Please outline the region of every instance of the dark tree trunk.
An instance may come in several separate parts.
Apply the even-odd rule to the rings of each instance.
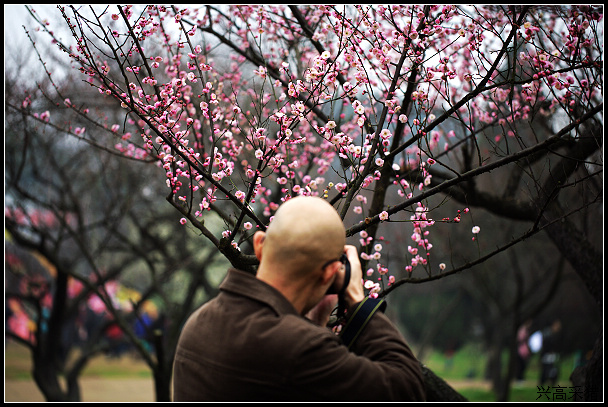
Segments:
[[[173,357],[167,357],[165,347],[163,341],[163,331],[157,328],[154,332],[154,344],[156,352],[157,361],[157,365],[155,369],[153,369],[154,375],[154,381],[156,397],[157,402],[171,402],[171,388],[172,366]]]
[[[577,394],[581,396],[584,401],[599,402],[603,401],[603,383],[602,379],[603,375],[603,364],[602,359],[603,355],[602,336],[596,340],[591,358],[586,365],[578,367],[574,370],[570,377],[573,384],[577,390]],[[573,401],[582,401],[577,399]]]
[[[60,373],[52,366],[52,362],[45,358],[38,357],[34,359],[33,377],[37,385],[47,402],[80,402],[80,389],[77,382],[73,381],[67,381],[68,388],[65,391],[60,384],[59,379]]]
[[[421,364],[426,390],[426,402],[466,402],[468,400],[454,389],[442,379],[437,376],[430,370],[428,368]]]
[[[596,303],[601,316],[603,311],[603,254],[594,248],[583,233],[576,226],[570,218],[562,216],[563,211],[556,200],[551,202],[541,221],[541,226],[548,225],[546,229],[547,234],[562,254],[572,266],[577,274],[585,284]],[[545,185],[544,191],[551,191],[559,189],[559,184],[563,182],[583,164],[584,160],[603,145],[603,129],[598,126],[589,130],[589,136],[582,139],[566,156],[556,168],[554,172],[555,176]],[[603,397],[603,361],[602,357],[603,347],[600,335],[595,344],[592,356],[588,362],[582,369],[580,376],[585,378],[581,384],[584,391],[585,401],[600,401]],[[559,221],[550,222],[556,219]]]

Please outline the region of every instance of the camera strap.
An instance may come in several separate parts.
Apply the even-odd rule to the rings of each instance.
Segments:
[[[343,342],[349,349],[364,329],[374,314],[378,311],[384,312],[386,308],[386,301],[383,299],[376,299],[368,297],[358,304],[358,305],[353,312],[345,326],[341,331],[340,336]]]
[[[338,293],[338,305],[337,314],[338,320],[342,319],[345,315],[347,310],[347,306],[345,298],[345,291],[349,284],[351,276],[351,268],[350,263],[347,258],[346,254],[342,254],[341,259],[340,259],[343,263],[345,267],[344,282],[342,287]]]

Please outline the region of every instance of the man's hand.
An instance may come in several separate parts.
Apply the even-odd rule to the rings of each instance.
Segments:
[[[345,298],[346,302],[349,307],[364,300],[365,296],[362,281],[362,269],[356,247],[351,245],[345,245],[345,252],[350,263],[351,271],[351,276],[350,281],[345,293]],[[341,270],[342,278],[339,280],[343,281],[344,277],[344,269]]]
[[[344,295],[348,308],[364,300],[365,298],[362,282],[362,269],[356,247],[351,245],[345,245],[344,250],[350,264],[351,273],[349,284],[346,289]],[[312,321],[322,326],[326,326],[330,316],[338,301],[338,297],[335,293],[330,295],[325,295],[317,305],[308,312],[305,316]],[[335,279],[334,284],[335,291],[339,291],[344,282],[345,274],[345,267],[341,266]]]
[[[306,314],[306,317],[315,323],[321,326],[326,326],[329,320],[331,313],[335,307],[338,301],[338,296],[334,294],[324,296],[322,300],[313,308]]]

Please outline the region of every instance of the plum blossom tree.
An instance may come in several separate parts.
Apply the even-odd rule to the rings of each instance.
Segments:
[[[157,6],[59,7],[71,37],[62,38],[38,16],[42,28],[68,57],[85,81],[124,110],[123,117],[114,122],[95,114],[85,101],[58,91],[48,96],[74,112],[76,120],[89,124],[68,130],[75,138],[102,145],[97,127],[108,129],[115,139],[115,149],[126,157],[152,162],[162,168],[167,186],[167,199],[182,215],[181,223],[196,227],[235,267],[253,272],[257,261],[247,248],[254,230],[265,230],[279,204],[297,195],[318,195],[334,205],[346,223],[348,237],[359,239],[369,295],[387,295],[402,284],[439,279],[472,267],[541,231],[546,231],[586,284],[601,308],[601,242],[587,240],[571,218],[583,209],[600,206],[602,193],[594,186],[602,176],[603,82],[603,8],[594,6],[533,7],[529,6],[376,5],[370,6],[211,6],[184,8]],[[529,230],[460,264],[433,261],[433,228],[440,222],[471,230],[472,245],[485,238],[482,220],[473,216],[477,206],[497,215],[530,222]],[[410,247],[392,248],[394,263],[387,262],[391,229],[411,228]],[[218,213],[225,225],[223,232],[213,232],[203,220],[206,212]],[[32,111],[28,96],[21,106],[42,123],[53,121],[48,112]],[[442,203],[446,198],[461,203],[461,211],[445,214]]]

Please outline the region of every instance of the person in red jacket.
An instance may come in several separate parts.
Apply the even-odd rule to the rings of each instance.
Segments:
[[[220,287],[220,293],[193,313],[184,326],[179,339],[174,362],[173,401],[424,401],[425,391],[420,366],[401,334],[382,312],[387,303],[382,300],[365,297],[360,263],[356,248],[347,244],[343,222],[335,210],[325,199],[310,197],[296,197],[281,205],[266,232],[257,231],[253,239],[255,253],[260,263],[256,276],[231,268]],[[325,326],[337,296],[325,294],[332,290],[340,293],[346,310],[345,325],[338,336]]]

